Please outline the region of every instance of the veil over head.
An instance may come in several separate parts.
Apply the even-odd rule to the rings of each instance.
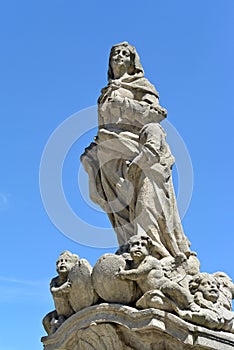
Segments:
[[[131,64],[128,73],[124,78],[118,79],[118,85],[126,89],[133,91],[140,91],[144,94],[148,93],[153,95],[159,98],[159,92],[155,89],[154,85],[149,82],[149,80],[144,77],[144,71],[142,66],[140,60],[139,56],[135,48],[127,42],[124,42],[117,44],[112,47],[110,53],[108,71],[108,85],[101,90],[101,95],[98,100],[99,104],[104,102],[107,97],[112,90],[112,86],[116,84],[116,79],[115,81],[113,71],[110,63],[114,50],[118,47],[124,47],[129,50],[131,58]]]
[[[131,75],[136,75],[136,73],[138,77],[143,77],[144,75],[144,71],[142,65],[141,65],[139,56],[135,48],[127,42],[124,42],[117,44],[112,47],[111,50],[109,58],[108,78],[109,83],[114,77],[110,62],[111,60],[112,55],[114,51],[117,47],[124,47],[129,50],[131,59],[131,65],[129,73]]]

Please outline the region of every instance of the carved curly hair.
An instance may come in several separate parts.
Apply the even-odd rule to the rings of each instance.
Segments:
[[[79,260],[79,256],[76,254],[74,254],[69,251],[66,250],[64,251],[60,254],[58,259],[57,262],[61,256],[67,256],[75,263],[77,263]]]
[[[196,275],[190,280],[189,285],[189,289],[191,293],[191,294],[195,294],[203,279],[206,278],[210,279],[215,280],[217,286],[219,289],[220,284],[217,278],[213,276],[208,273],[203,272]]]

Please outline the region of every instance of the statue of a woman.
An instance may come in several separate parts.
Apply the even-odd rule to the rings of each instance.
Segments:
[[[144,77],[144,72],[138,55],[134,47],[125,42],[112,47],[109,60],[108,85],[103,89],[98,101],[99,130],[94,142],[87,148],[81,158],[83,164],[89,175],[90,183],[90,196],[93,201],[101,206],[106,212],[117,235],[120,245],[125,244],[131,236],[143,230],[153,239],[158,257],[175,256],[180,253],[190,254],[189,243],[183,231],[178,213],[172,180],[171,168],[174,162],[174,158],[166,141],[166,135],[160,123],[166,116],[166,110],[159,105],[159,96],[153,85]]]

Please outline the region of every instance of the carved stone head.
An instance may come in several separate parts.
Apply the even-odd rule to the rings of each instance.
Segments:
[[[58,274],[64,276],[64,275],[68,275],[69,272],[72,268],[79,260],[79,256],[68,251],[65,251],[61,253],[56,262],[56,270]]]
[[[213,276],[207,273],[200,273],[196,275],[195,275],[189,284],[189,288],[191,293],[194,294],[197,292],[202,292],[204,299],[205,299],[214,303],[218,300],[219,296],[219,287],[220,285],[218,280]]]
[[[108,78],[108,82],[114,79],[119,78],[119,71],[123,73],[121,74],[127,73],[130,75],[144,76],[144,72],[140,62],[140,60],[135,48],[126,42],[122,42],[113,46],[111,49],[109,60]]]
[[[133,260],[140,260],[144,259],[145,256],[150,255],[152,246],[152,241],[149,236],[145,235],[135,235],[131,237],[128,242],[129,246],[129,251],[131,256]]]

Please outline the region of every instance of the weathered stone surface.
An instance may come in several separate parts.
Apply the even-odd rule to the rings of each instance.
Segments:
[[[89,350],[93,349],[94,350],[98,347],[104,350],[112,350],[110,349],[119,350],[130,349],[129,347],[125,346],[118,336],[116,327],[108,323],[98,324],[93,323],[90,327],[84,329],[80,329],[77,333],[78,342],[77,345],[77,349]]]
[[[138,301],[136,305],[143,308],[152,307],[158,308],[169,311],[173,311],[178,313],[179,309],[198,310],[199,308],[194,302],[192,295],[186,286],[181,285],[166,276],[164,272],[163,266],[160,260],[152,256],[151,253],[153,246],[152,240],[146,234],[142,235],[138,235],[132,236],[128,242],[130,255],[132,260],[130,260],[126,269],[121,268],[117,275],[121,279],[125,280],[136,281],[140,289],[145,295]],[[181,264],[188,260],[183,253],[180,253],[180,260]],[[174,265],[178,268],[178,259],[174,258]]]
[[[56,309],[46,315],[43,321],[44,326],[49,336],[42,339],[46,350],[209,350],[229,350],[234,348],[234,314],[232,310],[232,301],[234,297],[234,283],[223,271],[212,274],[200,273],[200,264],[196,254],[190,250],[190,243],[184,233],[178,213],[172,180],[172,169],[174,158],[166,141],[166,135],[160,123],[166,117],[167,111],[159,105],[159,95],[155,88],[144,76],[144,72],[135,48],[125,42],[112,47],[110,55],[108,74],[108,85],[103,89],[98,101],[98,114],[99,122],[98,135],[80,158],[89,176],[91,199],[105,210],[117,235],[120,246],[116,254],[106,254],[99,259],[92,270],[88,261],[66,251],[61,254],[57,262],[58,276],[52,279],[50,288]],[[116,304],[102,304],[103,301]]]
[[[56,309],[45,316],[43,323],[48,335],[56,332],[63,322],[73,314],[94,304],[103,301],[128,305],[133,305],[140,309],[146,309],[153,308],[170,312],[191,323],[203,326],[215,330],[221,330],[234,333],[234,314],[230,305],[233,297],[233,283],[227,275],[221,272],[213,274],[197,272],[197,268],[191,268],[192,263],[188,262],[192,256],[187,257],[182,253],[174,257],[159,259],[153,256],[154,244],[147,234],[131,236],[121,255],[105,254],[98,260],[93,269],[87,261],[67,251],[62,253],[56,263],[58,276],[51,280],[51,292],[53,296]]]
[[[98,300],[98,296],[94,290],[91,278],[92,271],[92,267],[86,259],[80,259],[77,264],[73,267],[69,273],[69,279],[71,283],[71,290],[69,294],[69,301],[72,309],[76,312],[88,306],[95,304]]]
[[[114,304],[103,304],[92,306],[80,311],[65,321],[55,334],[41,338],[44,345],[44,350],[130,350],[217,350],[232,350],[234,347],[234,335],[226,332],[216,331],[209,330],[203,327],[190,324],[182,320],[174,315],[160,310],[150,309],[140,311],[134,308],[126,306]]]
[[[131,237],[128,243],[130,256],[132,260],[129,260],[125,268],[121,268],[117,274],[119,278],[125,280],[135,281],[144,295],[137,301],[136,306],[140,308],[155,308],[176,313],[182,318],[190,322],[212,329],[228,331],[234,333],[234,314],[229,307],[232,296],[233,286],[227,275],[215,274],[224,281],[228,282],[221,285],[218,279],[213,275],[206,273],[189,274],[190,270],[194,273],[196,269],[191,269],[191,263],[187,264],[187,257],[181,253],[176,257],[168,262],[168,267],[165,274],[165,260],[163,265],[162,262],[164,259],[159,260],[151,255],[152,247],[152,240],[146,235],[136,235]],[[165,258],[166,262],[169,259]]]
[[[50,285],[50,290],[54,299],[55,310],[49,313],[44,317],[43,322],[44,327],[48,334],[54,333],[66,319],[76,312],[88,306],[95,304],[98,299],[98,297],[92,285],[91,276],[92,268],[86,259],[79,259],[78,255],[72,253],[68,251],[64,251],[59,257],[56,263],[56,269],[58,273],[58,276],[52,279]]]
[[[185,311],[179,311],[179,315],[184,319],[196,324],[203,325],[211,329],[223,330],[228,331],[234,333],[234,314],[227,306],[228,298],[224,296],[221,291],[224,289],[220,288],[220,284],[217,278],[213,275],[206,273],[199,273],[192,278],[189,284],[189,288],[194,297],[194,302],[199,306],[199,310]]]
[[[98,116],[99,128],[97,136],[81,157],[85,170],[89,173],[90,185],[90,196],[93,201],[98,204],[106,211],[116,233],[120,245],[125,244],[131,236],[143,230],[153,239],[158,257],[175,256],[180,252],[190,255],[189,241],[184,234],[178,213],[172,180],[172,166],[174,162],[174,158],[166,141],[166,134],[162,127],[159,123],[166,117],[167,111],[159,105],[159,95],[155,88],[144,76],[144,72],[138,55],[134,47],[125,42],[112,47],[109,60],[108,79],[108,85],[103,89],[98,101]]]
[[[120,280],[117,276],[120,269],[124,269],[126,267],[126,263],[125,259],[121,256],[116,255],[112,254],[106,254],[98,260],[93,269],[92,275],[93,285],[96,291],[100,297],[104,300],[108,302],[113,302],[117,303],[128,304],[136,300],[139,295],[139,293],[136,282],[132,281],[128,281]]]
[[[234,298],[234,285],[231,279],[226,273],[222,272],[217,272],[212,274],[218,280],[219,284],[220,295],[219,296],[219,300],[222,306],[223,306],[228,310],[232,310],[232,301]]]
[[[43,321],[43,325],[48,334],[55,332],[58,327],[70,316],[74,313],[69,301],[69,295],[71,288],[71,283],[69,280],[69,273],[78,261],[79,259],[78,255],[72,253],[68,251],[65,251],[61,253],[56,262],[56,270],[59,275],[52,279],[50,283],[50,290],[54,300],[55,310],[50,312],[44,317]]]

